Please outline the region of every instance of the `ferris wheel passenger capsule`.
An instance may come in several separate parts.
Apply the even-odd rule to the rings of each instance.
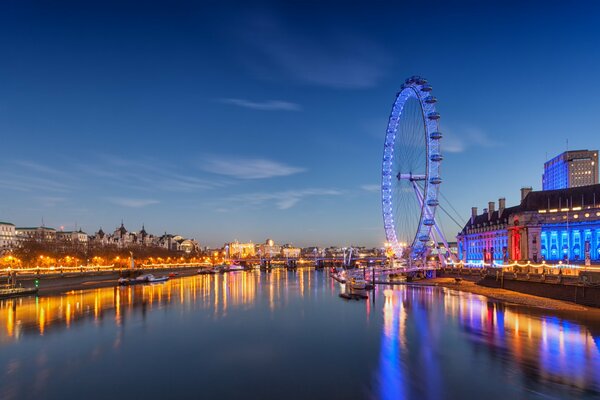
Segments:
[[[430,156],[430,160],[434,162],[439,162],[443,160],[443,156],[440,154],[433,154]]]
[[[428,118],[431,120],[439,120],[441,116],[440,115],[438,112],[433,112],[428,114]]]
[[[439,205],[439,201],[436,199],[431,199],[427,200],[426,204],[431,207],[435,207]]]
[[[424,225],[429,226],[433,226],[435,223],[433,219],[425,219],[423,222]]]
[[[429,179],[429,182],[432,184],[436,184],[434,185],[441,184],[442,180],[440,177],[433,177]]]
[[[438,140],[442,138],[442,133],[438,131],[437,131],[430,133],[430,138],[434,140]]]
[[[435,104],[437,102],[437,98],[433,96],[429,96],[424,99],[425,103],[430,104]]]

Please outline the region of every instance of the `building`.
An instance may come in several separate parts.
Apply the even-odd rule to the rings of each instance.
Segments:
[[[504,199],[499,199],[497,211],[494,202],[489,202],[482,214],[478,214],[476,206],[472,208],[472,216],[457,237],[459,258],[466,263],[494,262],[498,264],[504,264],[514,261],[530,261],[536,263],[547,261],[551,263],[564,262],[582,264],[588,259],[594,263],[600,263],[600,184],[586,186],[554,190],[534,191],[530,188],[521,188],[521,201],[519,205],[506,208]]]
[[[194,252],[198,252],[200,251],[200,247],[198,242],[197,242],[193,239],[185,239],[181,238],[178,242],[179,246],[179,250],[185,252],[186,254],[190,254]]]
[[[278,245],[271,239],[267,239],[265,243],[258,245],[258,251],[260,256],[266,258],[274,258],[280,256],[282,247]]]
[[[301,257],[306,258],[311,258],[322,257],[324,254],[324,249],[314,246],[310,246],[312,247],[307,247],[302,249],[301,253]]]
[[[456,242],[447,242],[448,246],[448,248],[446,248],[445,244],[440,242],[439,242],[437,246],[433,248],[431,254],[436,256],[440,254],[444,255],[445,256],[450,256],[450,254],[457,255],[458,255],[458,246]]]
[[[599,183],[598,164],[598,150],[577,150],[575,151],[567,151],[544,163],[543,184],[543,190],[550,190],[570,188],[597,184]]]
[[[294,247],[288,244],[287,244],[283,246],[281,250],[281,254],[283,258],[300,258],[302,248]]]
[[[98,232],[94,233],[96,234],[90,237],[90,243],[101,246],[108,245],[110,240],[109,235],[108,235],[104,232],[102,228],[100,228]]]
[[[256,254],[256,248],[255,244],[251,242],[247,243],[240,243],[236,240],[235,242],[227,243],[224,247],[226,251],[226,255],[230,258],[243,258],[254,257]]]
[[[129,247],[133,244],[135,240],[135,236],[130,233],[124,226],[122,221],[120,227],[116,228],[111,237],[109,243],[114,244],[121,248]]]
[[[56,239],[56,230],[52,228],[45,227],[17,227],[15,228],[17,239],[20,240],[35,239],[39,241],[52,241]]]
[[[56,231],[56,239],[59,241],[69,242],[70,243],[87,244],[88,240],[88,235],[80,229],[79,231]]]
[[[13,247],[14,247],[16,239],[16,234],[15,225],[11,223],[5,222],[0,222],[0,255],[4,251]]]

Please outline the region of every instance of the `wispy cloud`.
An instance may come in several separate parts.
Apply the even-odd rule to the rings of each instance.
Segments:
[[[293,207],[303,200],[308,197],[327,196],[335,196],[343,194],[342,192],[334,189],[310,188],[309,189],[291,190],[276,192],[261,192],[236,195],[229,198],[229,201],[245,206],[258,206],[268,204],[272,204],[277,208],[281,210],[289,209]]]
[[[232,156],[226,156],[218,157],[215,156],[207,158],[201,167],[205,171],[221,175],[229,176],[240,179],[260,179],[287,176],[299,173],[306,170],[303,168],[287,165],[276,161],[265,159],[248,159]]]
[[[360,186],[361,189],[368,192],[379,192],[381,188],[381,186],[377,184],[366,184]]]
[[[253,51],[252,55],[246,58],[246,62],[252,62],[251,67],[262,75],[271,78],[274,72],[303,83],[336,88],[357,89],[373,87],[381,80],[391,63],[387,52],[380,45],[352,31],[328,31],[315,27],[311,36],[305,32],[291,28],[291,24],[280,21],[268,15],[259,15],[254,18],[239,35],[247,42],[247,47]]]
[[[453,131],[445,130],[444,137],[441,145],[442,151],[452,153],[458,153],[463,152],[470,148],[477,147],[491,148],[501,146],[502,143],[494,139],[479,128],[472,127],[468,127],[460,130],[458,135]]]
[[[67,198],[63,197],[49,196],[39,196],[41,197],[37,197],[37,199],[43,206],[48,207],[53,207],[67,202]]]
[[[107,184],[116,185],[142,191],[159,190],[170,192],[189,192],[206,190],[223,186],[224,182],[205,179],[182,172],[172,164],[166,164],[154,159],[126,159],[114,156],[103,156],[93,164],[80,165],[79,169],[85,173],[105,180]]]
[[[301,106],[295,103],[279,100],[270,100],[262,102],[257,102],[243,99],[235,98],[224,98],[219,100],[220,102],[245,108],[264,111],[301,111]]]
[[[131,198],[115,197],[111,197],[107,199],[112,203],[121,206],[134,208],[138,208],[147,206],[160,203],[158,200],[150,199]]]
[[[0,185],[4,188],[24,192],[58,192],[62,193],[69,192],[74,183],[74,174],[61,171],[42,164],[25,160],[7,160],[0,168]]]

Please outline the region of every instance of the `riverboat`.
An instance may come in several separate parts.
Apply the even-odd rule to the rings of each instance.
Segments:
[[[237,271],[244,270],[244,267],[242,265],[236,264],[232,264],[226,267],[228,271]]]
[[[156,277],[152,274],[144,274],[132,279],[128,278],[119,278],[118,282],[120,286],[121,285],[131,285],[147,283],[155,283],[164,282],[170,279],[168,276]]]
[[[367,285],[366,281],[362,278],[358,277],[353,277],[349,280],[348,284],[349,284],[351,289],[356,290],[365,290]]]

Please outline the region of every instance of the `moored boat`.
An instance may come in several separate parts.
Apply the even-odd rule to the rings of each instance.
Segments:
[[[356,290],[365,290],[367,284],[365,280],[363,278],[359,277],[353,277],[349,280],[348,284],[349,284],[351,289]]]
[[[118,279],[118,285],[131,285],[147,283],[153,283],[164,282],[170,279],[168,276],[156,277],[152,274],[144,274],[134,278],[124,278],[122,277]]]

